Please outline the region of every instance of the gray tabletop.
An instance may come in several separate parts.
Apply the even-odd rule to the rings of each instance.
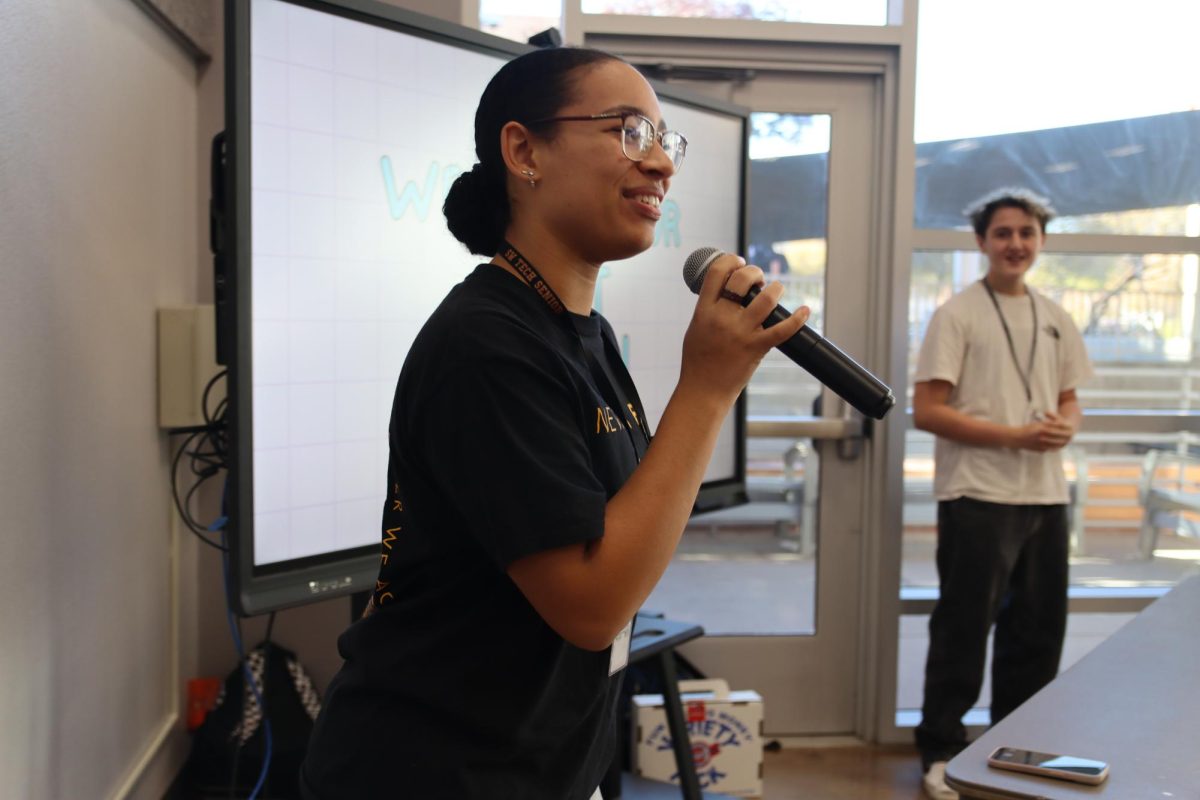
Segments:
[[[1071,800],[1098,797],[1110,800],[1200,799],[1200,575],[1180,583],[949,762],[946,781],[966,798]],[[989,768],[985,759],[999,745],[1102,760],[1111,765],[1107,782],[1096,787]]]

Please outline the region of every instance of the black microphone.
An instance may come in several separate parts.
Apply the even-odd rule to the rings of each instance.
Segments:
[[[805,325],[795,335],[778,346],[784,354],[860,412],[875,419],[882,419],[895,404],[895,398],[891,389],[829,341]],[[699,294],[708,268],[723,252],[710,246],[696,249],[688,258],[683,269],[684,280],[693,293]],[[764,328],[770,327],[790,317],[792,313],[778,304],[762,324]],[[759,293],[761,288],[754,286],[746,294],[741,304],[746,307]]]

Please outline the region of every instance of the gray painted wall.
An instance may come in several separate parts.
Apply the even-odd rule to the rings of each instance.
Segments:
[[[207,252],[208,142],[223,123],[222,59],[201,66],[131,0],[7,0],[0,7],[0,442],[0,720],[0,784],[5,798],[162,797],[186,755],[188,743],[181,716],[185,680],[196,675],[224,676],[235,664],[224,616],[218,558],[176,527],[167,484],[171,444],[156,426],[155,310],[161,306],[211,301],[211,262]],[[349,620],[348,601],[342,599],[280,613],[273,638],[298,654],[321,689],[338,666],[334,640]],[[461,6],[426,0],[394,4],[446,18]],[[199,517],[214,517],[217,498],[211,493],[200,500]],[[264,619],[244,626],[248,645],[262,638]]]
[[[0,460],[0,720],[0,773],[6,797],[78,798],[110,793],[124,782],[168,717],[171,707],[170,532],[166,441],[156,428],[155,308],[195,300],[198,211],[196,69],[192,61],[128,0],[21,0],[0,9],[0,429],[4,442]]]

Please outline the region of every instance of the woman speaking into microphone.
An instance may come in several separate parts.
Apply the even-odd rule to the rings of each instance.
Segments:
[[[711,264],[684,340],[681,375],[653,436],[608,322],[592,309],[598,272],[603,264],[648,250],[672,177],[684,164],[687,140],[666,126],[655,91],[633,67],[612,55],[589,49],[561,48],[533,51],[504,65],[486,87],[474,118],[477,164],[455,182],[443,207],[450,232],[486,260],[448,294],[414,341],[399,378],[390,423],[387,497],[383,514],[380,574],[366,613],[337,640],[345,664],[330,684],[301,774],[307,798],[387,797],[582,800],[599,796],[597,787],[614,755],[616,710],[632,619],[667,567],[688,519],[723,420],[765,353],[797,332],[808,316],[807,308],[768,330],[761,325],[783,291],[772,283],[744,308],[739,301],[764,275],[732,255]]]

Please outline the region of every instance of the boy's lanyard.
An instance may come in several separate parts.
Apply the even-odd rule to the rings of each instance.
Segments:
[[[609,373],[583,341],[583,334],[559,297],[533,266],[512,244],[504,240],[499,255],[514,268],[522,279],[543,301],[553,316],[561,321],[584,353],[593,379],[611,408],[620,409],[621,403],[619,394],[609,379]],[[626,414],[624,427],[636,460],[640,463],[641,456],[631,430],[636,426],[647,448],[651,438],[644,416],[644,412],[635,387],[616,348],[601,331],[600,337],[612,367],[613,377],[620,383],[628,402],[627,410],[636,424],[631,424]]]
[[[1016,350],[1010,329],[996,297],[985,277],[980,281],[984,286],[1001,321],[1013,362],[1026,393],[1027,401],[1032,405],[1032,396],[1031,385],[1034,367],[1034,362],[1038,340],[1038,323],[1036,306],[1032,291],[1026,287],[1026,292],[1029,297],[1031,308],[1033,327],[1031,346],[1027,371],[1022,370]]]

